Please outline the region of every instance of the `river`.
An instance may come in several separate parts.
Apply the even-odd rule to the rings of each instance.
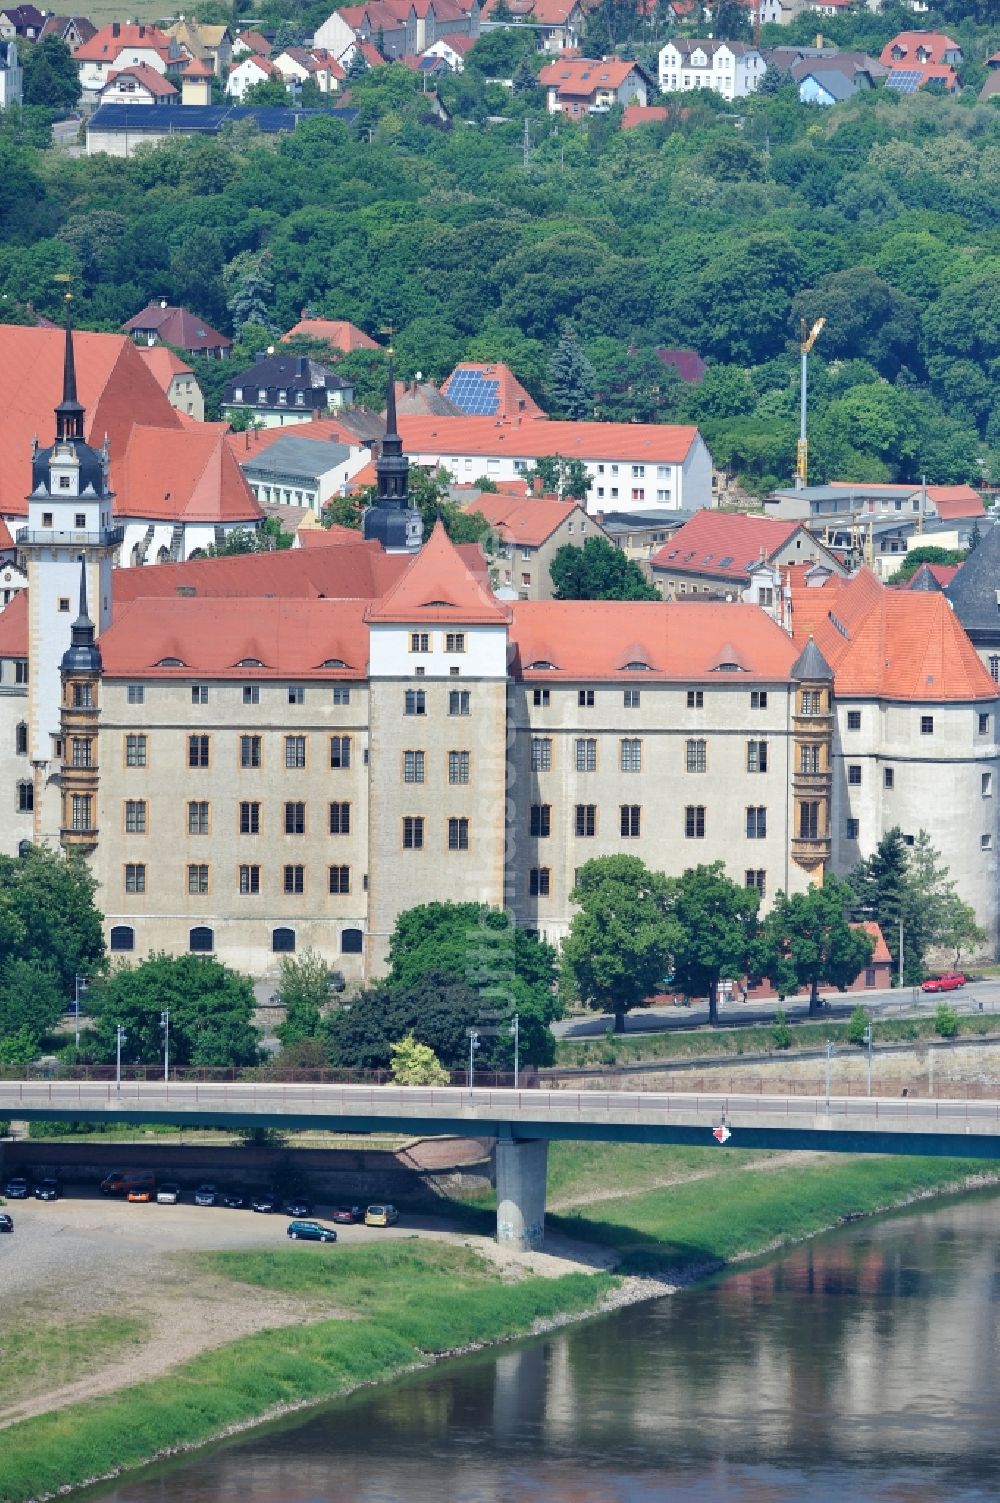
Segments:
[[[686,1292],[511,1347],[457,1361],[312,1412],[308,1419],[271,1427],[87,1495],[92,1503],[748,1503],[996,1503],[1000,1490],[1000,1399],[997,1315],[1000,1296],[1000,1196],[982,1195],[877,1222],[864,1222]]]

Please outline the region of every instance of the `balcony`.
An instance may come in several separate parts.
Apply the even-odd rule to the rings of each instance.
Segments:
[[[98,830],[94,828],[82,829],[62,827],[60,834],[62,847],[83,850],[89,850],[96,846],[98,839]]]
[[[15,539],[17,546],[37,546],[93,548],[115,547],[124,541],[124,526],[115,526],[94,532],[86,531],[46,529],[36,531],[25,527],[18,530]]]
[[[831,837],[829,833],[823,835],[809,836],[793,833],[791,844],[792,859],[803,868],[811,869],[828,861],[831,853]]]

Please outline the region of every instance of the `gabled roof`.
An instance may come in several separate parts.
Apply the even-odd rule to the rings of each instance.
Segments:
[[[475,577],[458,552],[439,521],[404,575],[384,597],[371,605],[366,613],[366,620],[374,624],[389,623],[454,622],[460,624],[501,624],[510,621],[510,614]]]
[[[178,59],[183,55],[177,41],[152,24],[132,22],[114,22],[101,27],[92,37],[74,50],[73,57],[78,62],[98,61],[103,62],[116,59],[122,51],[141,49],[155,51],[165,59]]]
[[[983,537],[962,565],[952,581],[946,587],[945,593],[963,627],[971,633],[987,632],[994,635],[1000,625],[1000,608],[997,596],[1000,589],[1000,526],[993,526]]]
[[[97,27],[86,17],[81,15],[65,16],[50,15],[46,17],[40,33],[40,39],[53,34],[65,39],[66,33],[73,25],[84,42],[90,39],[97,33]]]
[[[350,384],[328,367],[306,357],[290,353],[259,356],[254,364],[231,376],[225,384],[226,401],[230,400],[229,393],[236,387],[296,390],[341,390]]]
[[[179,375],[193,376],[192,368],[187,364],[171,349],[165,345],[159,344],[152,346],[137,346],[137,351],[144,364],[150,371],[163,391],[167,392],[174,378]]]
[[[296,540],[299,547],[311,549],[336,546],[356,546],[361,536],[358,530],[337,523],[328,527],[320,525],[308,525],[304,523],[296,530]]]
[[[634,71],[644,72],[636,62],[613,59],[596,60],[580,58],[556,61],[542,68],[538,76],[539,86],[556,89],[560,97],[590,98],[598,89],[619,89]]]
[[[465,414],[487,416],[491,415],[545,417],[542,410],[504,362],[480,363],[464,361],[455,367],[442,386],[443,394]]]
[[[161,340],[191,352],[220,348],[231,348],[232,340],[212,327],[203,319],[185,308],[154,300],[121,326],[126,333],[153,331]]]
[[[985,509],[981,496],[970,484],[949,486],[933,485],[927,487],[927,496],[933,502],[939,517],[947,519],[985,516]]]
[[[538,547],[547,541],[565,521],[579,513],[582,520],[587,515],[579,503],[551,498],[539,499],[527,499],[484,492],[464,506],[468,512],[481,514],[490,524],[498,529],[503,540],[518,545]],[[592,536],[600,536],[600,530],[595,523],[591,523]]]
[[[223,599],[228,598],[339,599],[374,600],[391,587],[412,562],[407,555],[385,554],[378,543],[365,541],[355,532],[353,545],[327,548],[318,547],[224,557],[116,570],[113,577],[113,605],[115,611],[142,596],[161,600],[179,595]]]
[[[699,39],[675,36],[669,39],[667,46],[672,46],[682,58],[685,66],[692,66],[691,61],[692,53],[703,52],[710,63],[716,53],[726,47],[734,57],[740,58],[752,54],[759,54],[759,50],[751,44],[719,38]]]
[[[235,40],[252,53],[262,56],[268,56],[272,50],[271,43],[260,32],[253,30],[247,30],[240,33]]]
[[[176,432],[140,426],[134,427],[119,474],[116,513],[124,516],[185,522],[227,523],[257,521],[261,511],[226,441],[227,424],[210,422]]]
[[[803,526],[796,520],[785,521],[743,513],[731,513],[705,509],[695,513],[650,560],[652,569],[676,573],[730,578],[735,582],[747,579],[749,572],[762,558],[771,559]]]
[[[687,349],[677,349],[660,347],[656,352],[663,364],[674,369],[681,380],[690,384],[699,384],[703,379],[708,368],[703,358],[695,351]]]
[[[516,457],[535,458],[558,454],[567,459],[620,460],[626,457],[648,462],[683,463],[700,434],[694,425],[612,423],[559,421],[546,418],[515,419],[503,422],[491,417],[436,418],[399,416],[399,428],[408,454],[490,455],[508,453]]]
[[[621,129],[632,129],[642,124],[665,123],[670,115],[665,106],[643,106],[629,103],[624,109],[621,121]]]
[[[445,44],[460,57],[464,57],[475,45],[478,38],[469,35],[458,33],[448,33],[437,36],[435,44],[440,43]],[[461,7],[457,7],[464,16]]]
[[[959,44],[947,35],[942,33],[910,30],[898,33],[885,44],[880,55],[880,61],[890,68],[904,63],[907,68],[921,67],[916,55],[919,49],[926,49],[930,54],[929,63],[943,63],[945,52],[960,51]],[[904,55],[896,59],[893,54],[897,50]]]
[[[932,592],[943,591],[959,572],[961,565],[944,565],[924,562],[917,569],[904,587],[911,590]]]
[[[26,590],[19,590],[4,610],[0,614],[0,658],[26,658],[28,654],[28,599]]]
[[[363,446],[354,432],[334,417],[321,417],[295,425],[294,433],[297,439],[314,442],[344,444],[356,448]],[[239,462],[244,463],[255,455],[264,451],[289,433],[289,428],[276,427],[252,429],[241,432],[228,432],[227,443]]]
[[[286,342],[298,337],[325,341],[345,353],[360,349],[378,349],[379,345],[369,335],[352,323],[342,320],[331,320],[313,317],[304,311],[301,319],[281,337]]]
[[[170,81],[149,64],[135,64],[110,72],[106,83],[100,91],[103,95],[116,80],[126,77],[134,78],[156,99],[167,100],[177,95],[178,91]]]

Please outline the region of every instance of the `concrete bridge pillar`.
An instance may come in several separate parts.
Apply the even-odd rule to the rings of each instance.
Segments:
[[[496,1151],[497,1241],[524,1250],[541,1247],[544,1236],[548,1140],[517,1140],[508,1135],[497,1138]]]

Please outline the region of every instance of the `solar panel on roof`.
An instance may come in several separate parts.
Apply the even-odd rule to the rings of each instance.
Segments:
[[[499,381],[485,378],[481,372],[460,367],[455,371],[444,389],[444,394],[468,415],[492,415],[496,413],[500,404]]]
[[[924,75],[920,71],[893,70],[885,81],[887,86],[903,94],[912,94],[919,90]]]

